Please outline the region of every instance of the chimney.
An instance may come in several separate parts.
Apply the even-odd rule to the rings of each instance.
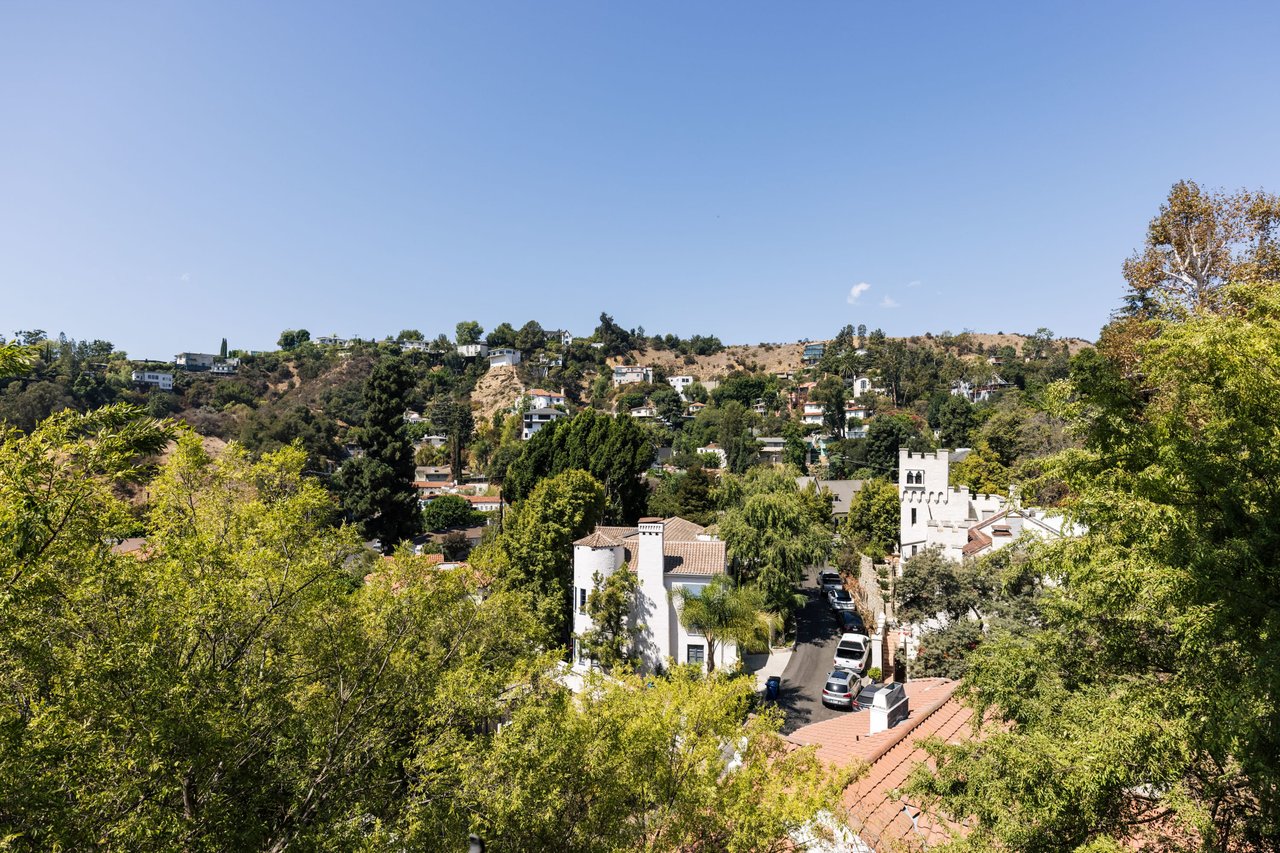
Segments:
[[[909,714],[909,704],[903,684],[895,682],[878,690],[873,698],[870,710],[869,733],[873,735],[889,729],[906,720]]]

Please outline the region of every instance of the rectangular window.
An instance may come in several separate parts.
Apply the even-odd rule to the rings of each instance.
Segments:
[[[918,550],[918,546],[913,544],[912,549],[912,554],[913,556],[917,554]]]
[[[702,664],[705,662],[704,655],[704,646],[700,644],[691,644],[687,646],[687,663]]]
[[[917,508],[911,508],[911,524],[914,525],[917,523]]]
[[[579,613],[585,613],[588,593],[587,589],[583,588],[579,588],[578,591],[578,609]]]

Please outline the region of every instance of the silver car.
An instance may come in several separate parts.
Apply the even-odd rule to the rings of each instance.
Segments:
[[[860,681],[852,672],[841,669],[835,669],[827,676],[822,693],[823,704],[853,709],[855,703],[855,695],[860,686]]]

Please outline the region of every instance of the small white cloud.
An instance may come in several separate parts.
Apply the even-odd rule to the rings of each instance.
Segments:
[[[923,283],[919,280],[914,280],[909,282],[906,286],[909,288],[914,288],[918,287]]]
[[[898,302],[888,295],[885,295],[880,302],[880,307],[893,309],[901,306]]]
[[[185,282],[190,282],[190,273],[183,273],[180,277],[180,281]]]
[[[866,282],[860,282],[852,286],[847,298],[848,304],[855,304],[863,294],[871,288],[870,284]]]

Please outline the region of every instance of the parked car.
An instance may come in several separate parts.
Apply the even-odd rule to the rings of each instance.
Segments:
[[[860,688],[860,680],[853,672],[842,669],[835,669],[827,676],[822,693],[823,704],[853,709],[855,705],[855,694]]]
[[[856,604],[848,590],[841,589],[828,594],[829,602],[833,610],[856,610]]]
[[[868,635],[856,633],[847,633],[842,635],[836,649],[833,666],[837,669],[844,669],[859,673],[864,672],[868,666],[871,652],[869,639]]]
[[[823,592],[828,594],[833,591],[843,588],[843,582],[839,573],[832,570],[824,570],[819,575],[819,585]]]
[[[838,632],[842,634],[848,633],[863,634],[868,634],[864,621],[859,613],[855,610],[834,610],[833,612],[837,626]]]

